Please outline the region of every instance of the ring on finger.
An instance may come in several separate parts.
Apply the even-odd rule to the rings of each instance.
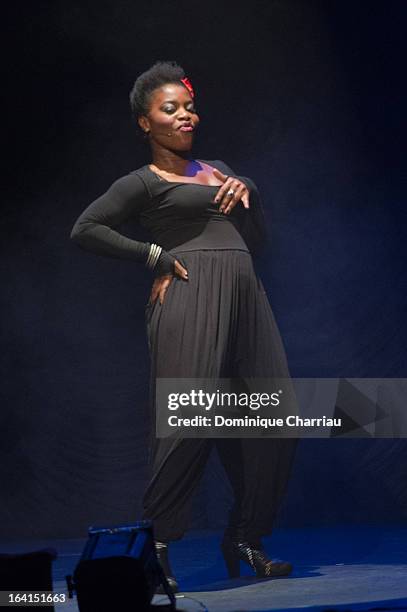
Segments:
[[[235,190],[231,188],[227,191],[227,194],[225,195],[229,196],[233,196],[235,194]]]

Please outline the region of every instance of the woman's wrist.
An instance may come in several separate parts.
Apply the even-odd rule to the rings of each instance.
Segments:
[[[162,252],[162,247],[154,243],[151,243],[149,249],[147,259],[145,263],[145,264],[150,270],[154,269],[159,259]]]
[[[154,272],[154,276],[161,276],[167,274],[174,274],[174,263],[177,259],[175,257],[154,243],[153,242],[150,246],[146,262],[146,266]]]

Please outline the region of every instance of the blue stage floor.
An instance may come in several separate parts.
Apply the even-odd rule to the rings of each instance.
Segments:
[[[273,536],[263,541],[270,556],[291,561],[295,567],[291,577],[256,580],[248,567],[241,563],[243,577],[236,580],[228,580],[219,546],[221,532],[202,531],[189,533],[187,537],[171,545],[171,562],[182,590],[177,601],[177,609],[187,612],[206,609],[212,612],[221,612],[323,610],[327,612],[361,610],[407,610],[407,525],[345,525],[333,528],[276,529]],[[24,552],[48,546],[55,547],[59,555],[54,564],[54,591],[66,591],[64,576],[73,571],[86,540],[48,540],[2,543],[1,552]],[[57,612],[78,610],[74,600],[56,607]],[[166,603],[165,596],[156,596],[153,603]]]

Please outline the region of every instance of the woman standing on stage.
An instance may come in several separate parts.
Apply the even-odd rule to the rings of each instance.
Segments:
[[[157,552],[173,591],[179,589],[168,560],[168,543],[182,538],[187,528],[192,495],[200,479],[212,447],[216,447],[234,492],[234,502],[221,546],[230,576],[239,576],[239,559],[247,562],[258,576],[286,575],[292,571],[291,563],[269,560],[262,546],[261,537],[269,534],[286,485],[294,453],[295,440],[275,438],[155,439],[154,391],[156,378],[289,377],[283,344],[264,288],[254,269],[251,253],[267,239],[262,206],[256,186],[251,179],[236,175],[222,160],[195,160],[191,154],[194,136],[199,124],[194,91],[182,68],[174,62],[158,62],[138,77],[130,94],[132,111],[151,149],[151,162],[116,180],[107,191],[88,206],[76,221],[70,236],[82,248],[104,256],[131,259],[147,266],[155,276],[146,310],[146,321],[151,363],[150,393],[151,403],[151,433],[150,456],[152,474],[143,498],[143,518],[153,520]],[[126,237],[114,228],[134,216],[151,232],[152,242],[140,242]]]

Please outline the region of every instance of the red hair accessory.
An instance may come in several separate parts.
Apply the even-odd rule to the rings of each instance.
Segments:
[[[194,91],[192,86],[188,78],[186,77],[179,80],[181,80],[181,81],[186,87],[190,93],[191,97],[194,98]]]

